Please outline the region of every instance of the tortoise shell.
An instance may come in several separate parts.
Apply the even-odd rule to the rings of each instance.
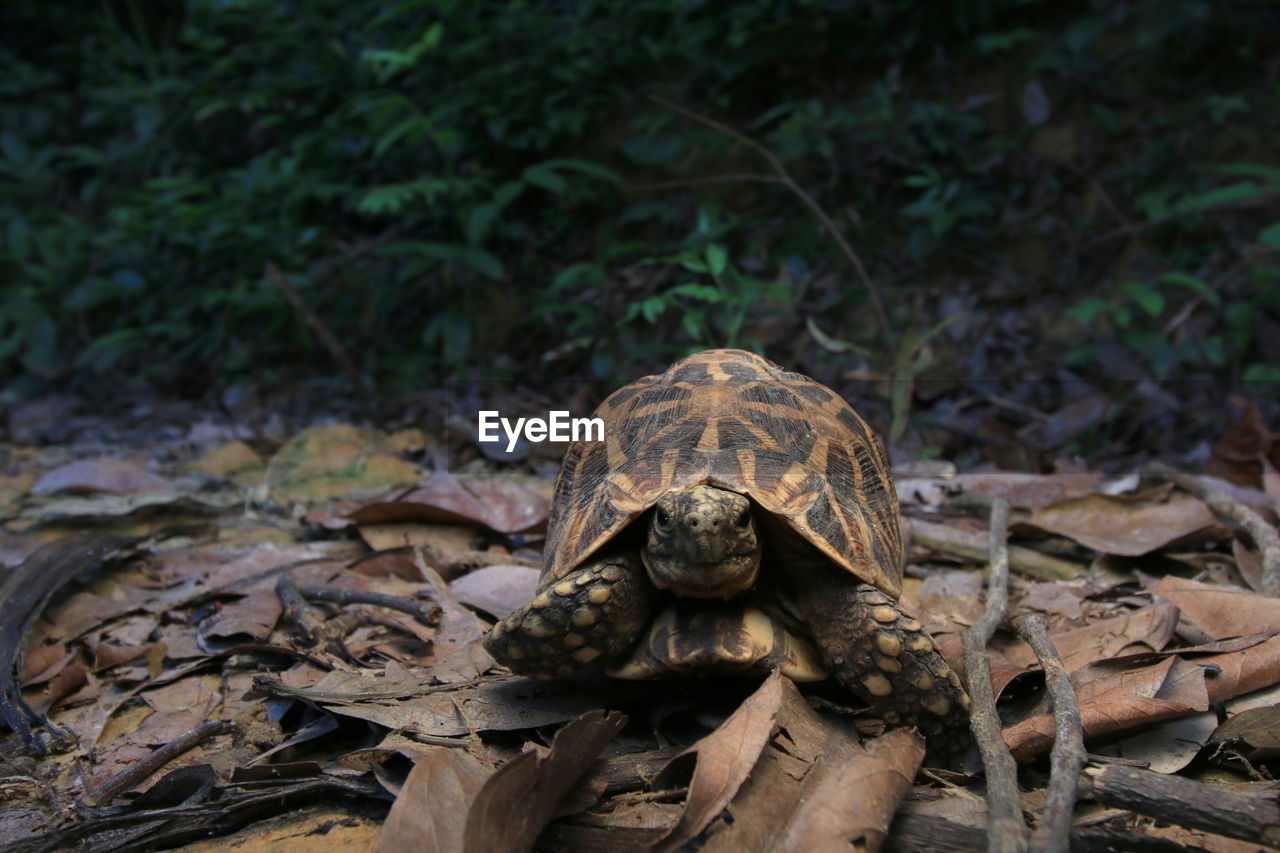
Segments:
[[[895,598],[900,594],[903,558],[898,504],[886,455],[862,417],[834,392],[804,375],[788,372],[760,356],[736,349],[701,351],[678,362],[661,375],[643,377],[611,394],[595,412],[604,422],[604,441],[578,441],[569,448],[554,489],[542,586],[564,578],[646,512],[668,491],[708,485],[741,493],[778,518],[843,569]]]

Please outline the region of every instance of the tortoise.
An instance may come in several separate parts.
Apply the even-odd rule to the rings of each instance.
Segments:
[[[610,676],[628,678],[767,672],[776,667],[797,682],[833,678],[891,725],[915,725],[931,737],[965,726],[969,699],[924,627],[897,604],[904,565],[899,508],[885,451],[861,417],[838,395],[815,381],[743,350],[721,349],[699,352],[611,394],[595,413],[605,422],[604,441],[579,441],[569,447],[553,491],[544,566],[532,603],[499,621],[484,640],[489,654],[517,674],[550,679],[602,662]]]

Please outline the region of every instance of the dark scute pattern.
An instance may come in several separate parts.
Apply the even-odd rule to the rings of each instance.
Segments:
[[[721,418],[718,427],[718,449],[732,451],[742,448],[753,449],[759,442],[754,432],[738,421],[727,418]]]
[[[802,381],[794,383],[794,390],[806,398],[818,404],[826,404],[831,402],[835,398],[833,394],[823,387],[815,383],[807,381]]]
[[[748,408],[743,413],[744,418],[766,434],[781,448],[798,461],[808,458],[814,446],[816,436],[808,420],[801,418],[790,418],[774,413],[768,413]]]
[[[720,369],[727,375],[736,379],[747,380],[758,379],[762,378],[761,368],[756,364],[744,363],[737,361],[724,361],[719,364]]]
[[[824,539],[839,553],[849,553],[849,543],[839,522],[835,510],[831,505],[825,492],[821,492],[806,514],[806,521],[811,530]]]
[[[709,373],[708,366],[703,363],[695,363],[681,366],[672,372],[670,376],[670,381],[675,382],[691,382],[696,383],[705,380],[709,377]]]
[[[837,416],[838,420],[845,426],[860,437],[866,442],[869,437],[865,425],[857,415],[851,409],[846,406],[842,406]]]
[[[758,383],[744,389],[741,393],[741,397],[745,402],[759,403],[774,406],[780,406],[797,411],[803,411],[803,404],[797,396],[781,384],[774,384]]]

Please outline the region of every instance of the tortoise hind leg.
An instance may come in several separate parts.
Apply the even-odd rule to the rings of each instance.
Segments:
[[[567,674],[598,661],[607,661],[633,645],[651,618],[656,594],[636,554],[624,554],[592,562],[538,592],[531,603],[497,623],[484,640],[485,649],[498,661],[519,674],[543,679]]]
[[[944,734],[966,741],[969,700],[955,671],[949,666],[921,624],[884,593],[847,575],[825,583],[805,585],[823,593],[803,597],[798,603],[821,654],[839,683],[872,706],[873,711],[891,725],[915,725],[932,741]]]

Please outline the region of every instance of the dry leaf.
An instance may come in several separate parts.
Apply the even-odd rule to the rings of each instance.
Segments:
[[[467,521],[480,523],[497,532],[512,533],[534,529],[544,525],[549,511],[549,501],[544,495],[511,482],[498,480],[473,480],[459,481],[446,471],[436,471],[423,485],[395,501],[371,503],[349,514],[350,518],[361,524],[383,524],[397,522],[450,522]]]
[[[463,749],[448,747],[423,748],[393,804],[380,832],[378,850],[382,853],[398,853],[411,850],[420,853],[454,853],[463,849],[468,812],[477,795],[493,772]]]
[[[1050,634],[1068,672],[1074,672],[1093,662],[1113,657],[1132,644],[1145,644],[1155,651],[1162,650],[1172,637],[1178,621],[1178,607],[1165,603],[1142,609],[1134,613],[1100,621],[1083,628]],[[1013,666],[1028,667],[1036,662],[1035,654],[1026,643],[1020,642],[1003,649],[1004,656]]]
[[[1169,576],[1164,578],[1150,590],[1152,594],[1160,596],[1178,606],[1183,616],[1216,640],[1272,631],[1280,627],[1280,599],[1239,589]]]
[[[725,807],[734,796],[753,768],[774,730],[776,716],[784,698],[784,688],[791,683],[775,670],[763,683],[723,724],[675,758],[653,783],[657,788],[670,783],[677,775],[676,767],[688,756],[696,756],[696,763],[684,809],[679,820],[656,849],[660,851],[671,851],[697,836]]]
[[[560,802],[604,748],[624,726],[627,718],[620,713],[597,710],[584,715],[563,727],[556,735],[547,754],[525,752],[502,767],[487,780],[472,802],[467,817],[463,850],[467,853],[504,853],[527,850],[545,825],[554,815]]]
[[[382,438],[376,433],[343,424],[308,428],[287,443],[275,455],[268,466],[267,478],[273,491],[285,500],[323,500],[349,495],[376,493],[393,486],[416,482],[420,475],[414,466],[380,449]]]
[[[30,490],[33,495],[43,495],[61,492],[105,492],[118,494],[152,492],[171,492],[171,486],[167,480],[135,464],[114,458],[101,458],[80,460],[63,465],[45,474],[37,480]]]
[[[525,566],[497,565],[478,569],[453,581],[450,586],[453,593],[459,601],[482,610],[500,619],[527,604],[534,596],[540,572],[536,569]]]
[[[1060,502],[1034,511],[1024,524],[1069,538],[1083,545],[1105,553],[1126,556],[1139,556],[1177,542],[1181,542],[1217,524],[1214,515],[1199,499],[1182,493],[1173,493],[1166,502],[1136,501],[1099,494],[1092,494]]]
[[[1034,510],[1066,500],[1091,494],[1099,487],[1102,481],[1102,475],[1089,473],[1035,474],[1010,471],[996,471],[958,475],[954,480],[964,492],[984,494],[1005,499],[1015,508]]]
[[[1204,670],[1199,666],[1173,657],[1150,667],[1117,673],[1076,685],[1081,717],[1086,739],[1125,730],[1137,726],[1207,710],[1210,699],[1205,685]],[[1051,713],[1044,713],[1004,728],[1003,737],[1017,760],[1023,760],[1048,750],[1054,741],[1054,723]]]
[[[898,728],[862,746],[849,725],[817,714],[789,680],[783,685],[783,701],[776,715],[777,733],[727,808],[733,819],[711,835],[704,849],[710,853],[745,851],[792,853],[841,853],[852,850],[879,851],[888,833],[888,828],[923,759],[925,750],[923,739],[913,730]]]

